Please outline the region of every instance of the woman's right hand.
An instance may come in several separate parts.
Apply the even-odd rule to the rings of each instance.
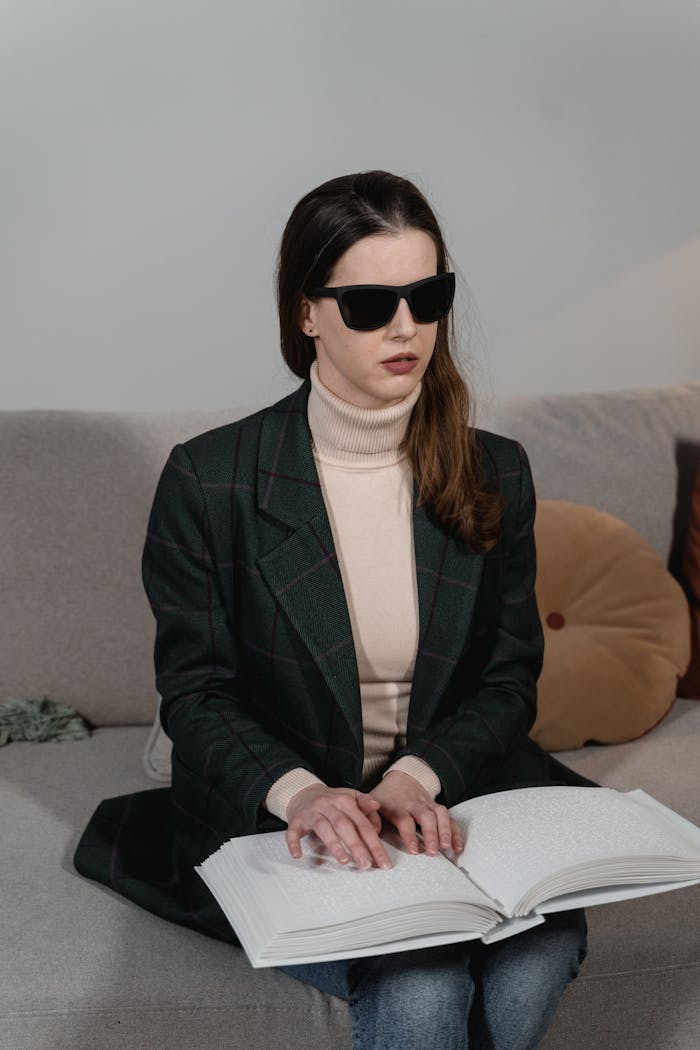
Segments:
[[[287,818],[288,826],[285,836],[290,855],[298,860],[302,854],[300,839],[313,831],[341,865],[351,860],[361,869],[367,869],[373,865],[386,869],[391,868],[391,861],[379,838],[381,819],[378,813],[379,803],[362,792],[347,788],[330,788],[322,784],[312,784],[296,793],[287,804]]]

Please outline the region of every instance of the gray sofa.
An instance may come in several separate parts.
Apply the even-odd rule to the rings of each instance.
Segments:
[[[145,770],[144,753],[156,707],[151,656],[154,627],[140,584],[140,554],[154,485],[172,444],[249,411],[242,409],[226,413],[110,414],[51,412],[0,412],[0,573],[3,601],[0,631],[0,698],[46,696],[77,708],[96,727],[89,739],[68,743],[12,743],[0,750],[0,825],[2,832],[0,939],[0,1050],[128,1050],[340,1048],[351,1045],[345,1005],[272,970],[251,971],[241,951],[161,920],[75,873],[71,860],[79,835],[99,799],[157,785]],[[669,553],[676,488],[675,446],[679,438],[700,442],[700,383],[678,388],[632,393],[514,399],[484,409],[478,423],[518,438],[529,452],[539,496],[593,504],[626,520],[646,536],[665,560]],[[614,1047],[618,1050],[690,1050],[698,1045],[700,1026],[699,889],[695,888],[589,910],[589,958],[568,991],[544,1045],[545,1050]],[[692,820],[700,823],[700,703],[679,699],[661,724],[639,740],[615,746],[591,746],[557,756],[586,775],[615,788],[641,787]]]

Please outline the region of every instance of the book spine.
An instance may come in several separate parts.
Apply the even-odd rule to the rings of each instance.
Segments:
[[[541,924],[545,921],[543,916],[534,912],[527,916],[511,918],[507,918],[482,935],[481,939],[483,943],[490,944],[514,935]]]

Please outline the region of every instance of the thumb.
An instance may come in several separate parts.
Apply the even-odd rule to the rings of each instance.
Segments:
[[[382,829],[382,819],[378,812],[374,811],[370,811],[367,816],[378,835]]]
[[[378,800],[368,795],[358,792],[356,795],[356,800],[359,807],[367,812],[376,811],[381,806]]]

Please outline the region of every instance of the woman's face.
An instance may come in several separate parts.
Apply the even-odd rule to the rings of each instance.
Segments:
[[[346,327],[335,299],[321,298],[316,301],[302,300],[301,327],[304,332],[314,336],[320,381],[333,393],[344,401],[366,408],[388,407],[401,401],[415,388],[425,372],[434,350],[438,323],[419,323],[414,320],[406,300],[402,298],[392,320],[382,328],[370,331],[357,331]],[[328,287],[362,284],[404,285],[435,275],[437,271],[437,252],[432,238],[423,231],[411,229],[399,233],[371,235],[357,242],[340,257],[326,283]],[[416,362],[408,372],[396,373],[386,364],[387,360],[399,356],[409,356]]]

